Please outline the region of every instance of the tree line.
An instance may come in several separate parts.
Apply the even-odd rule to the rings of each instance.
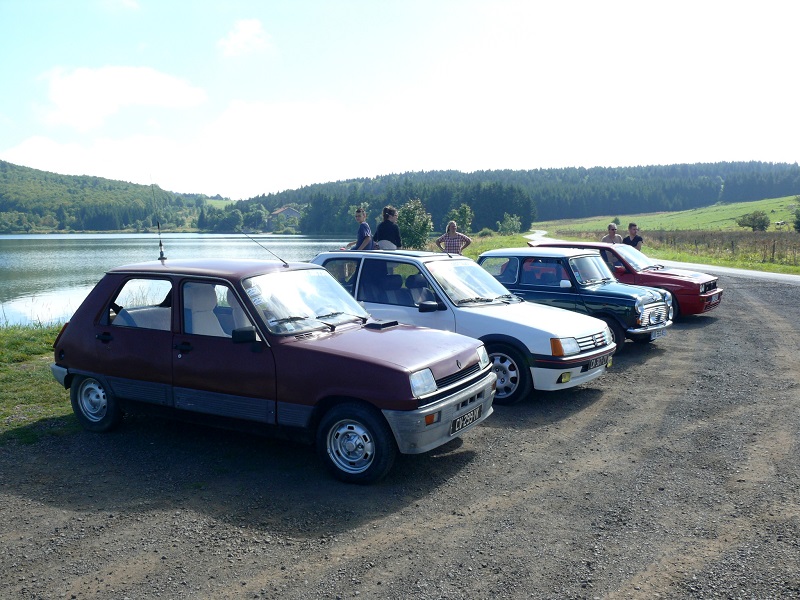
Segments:
[[[532,221],[692,209],[722,202],[738,202],[800,194],[800,168],[796,163],[730,162],[648,166],[476,171],[471,173],[439,171],[405,173],[316,184],[233,202],[220,209],[209,202],[223,198],[165,191],[159,188],[89,176],[65,176],[0,162],[0,233],[35,231],[128,230],[148,230],[159,222],[163,228],[226,232],[242,228],[260,232],[274,227],[268,216],[276,209],[291,205],[302,214],[298,222],[280,223],[284,231],[308,234],[339,234],[354,231],[352,211],[358,205],[368,208],[371,224],[377,221],[382,207],[389,204],[400,207],[415,198],[429,215],[434,229],[442,232],[448,219],[471,210],[471,230],[491,229],[495,231],[517,221],[524,230]]]

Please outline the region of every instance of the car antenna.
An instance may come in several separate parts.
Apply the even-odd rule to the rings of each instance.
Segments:
[[[158,260],[162,261],[162,264],[167,258],[164,254],[164,249],[163,244],[161,238],[160,221],[157,221],[158,232],[159,242],[159,256]]]
[[[240,227],[239,231],[249,239],[271,254],[276,258],[282,262],[285,267],[289,267],[289,264],[282,258],[276,254],[268,248],[260,243],[255,239],[249,235],[242,229]]]

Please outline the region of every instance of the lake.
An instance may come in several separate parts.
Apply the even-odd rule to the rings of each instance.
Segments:
[[[159,255],[159,236],[154,234],[76,234],[0,235],[0,325],[62,322],[68,320],[89,292],[108,269],[124,264],[158,259]],[[288,236],[264,234],[247,237],[240,234],[173,234],[161,235],[166,258],[253,258],[274,259],[267,248],[286,261],[308,261],[320,252],[342,247],[349,239],[328,237]]]

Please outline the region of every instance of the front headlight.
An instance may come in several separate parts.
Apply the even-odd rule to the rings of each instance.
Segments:
[[[477,350],[479,365],[480,370],[482,370],[489,365],[489,359],[488,354],[484,346],[480,346]]]
[[[575,338],[550,338],[552,356],[567,356],[580,353],[580,346]]]
[[[415,397],[419,398],[436,391],[437,387],[434,377],[430,369],[427,368],[411,374],[410,381],[412,393]]]
[[[643,298],[642,297],[638,297],[636,301],[635,307],[635,311],[636,309],[638,315],[642,315],[644,311],[644,307],[645,303]]]

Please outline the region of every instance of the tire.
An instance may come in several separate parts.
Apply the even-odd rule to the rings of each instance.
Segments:
[[[93,432],[107,432],[118,426],[122,419],[123,413],[117,401],[96,378],[89,377],[75,377],[70,386],[70,397],[73,410],[83,428]]]
[[[680,307],[679,303],[677,299],[677,296],[673,295],[673,322],[675,322],[680,318],[681,314]]]
[[[398,451],[394,436],[388,424],[380,413],[368,406],[356,403],[346,403],[335,406],[324,415],[317,430],[316,445],[319,456],[337,479],[348,483],[369,484],[382,479],[390,470],[395,460]]]
[[[490,344],[486,346],[493,372],[497,375],[497,385],[494,404],[503,405],[513,405],[529,395],[532,387],[532,379],[530,370],[519,352],[509,346],[502,344]]]
[[[625,331],[616,319],[610,318],[604,318],[604,320],[608,326],[612,334],[612,339],[616,344],[615,355],[623,350],[626,337],[625,336]]]

